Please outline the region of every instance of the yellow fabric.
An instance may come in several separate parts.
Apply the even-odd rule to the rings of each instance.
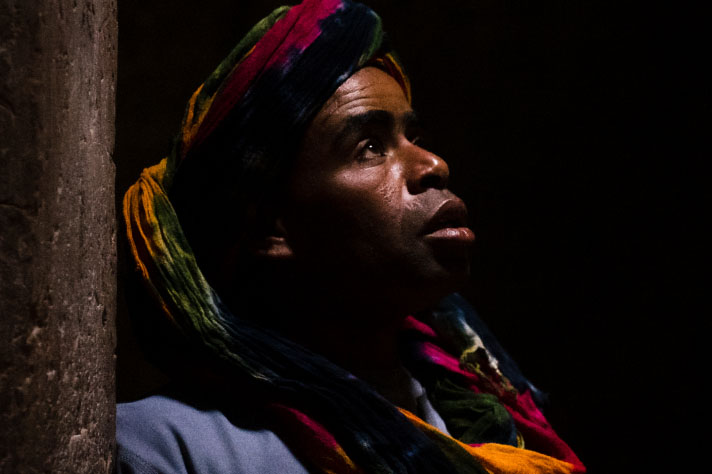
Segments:
[[[404,82],[405,90],[404,90],[408,104],[412,103],[412,96],[410,82],[408,77],[398,61],[395,58],[392,53],[386,53],[385,55],[388,59],[390,63],[398,72],[399,78]]]
[[[167,159],[165,158],[157,164],[144,170],[139,181],[131,186],[125,195],[123,201],[123,213],[126,226],[128,242],[135,262],[145,281],[151,286],[164,313],[173,321],[173,317],[165,301],[158,293],[151,283],[151,272],[147,265],[151,265],[152,261],[141,254],[147,254],[153,257],[159,253],[155,248],[152,249],[153,240],[156,234],[155,230],[159,226],[154,207],[154,193],[163,193],[159,186],[165,172]]]
[[[210,97],[201,102],[197,111],[198,115],[196,118],[196,104],[205,84],[203,82],[193,94],[189,101],[186,116],[184,120],[181,134],[182,140],[182,154],[184,155],[191,145],[216,96],[218,91],[214,92]],[[250,54],[256,49],[253,45],[242,57],[238,63],[233,66],[232,71],[235,71]]]
[[[468,446],[468,450],[477,457],[483,467],[493,474],[505,473],[512,474],[557,473],[568,474],[573,471],[573,465],[569,463],[526,449],[522,449],[507,445],[489,443],[474,447]]]
[[[476,458],[485,469],[491,474],[572,474],[574,465],[537,452],[502,444],[488,443],[477,446],[470,446],[455,439],[435,428],[407,410],[399,409],[416,427],[434,439],[444,438],[456,443]]]
[[[194,120],[195,110],[195,105],[198,97],[203,88],[204,84],[201,84],[189,100],[187,112],[182,131],[182,150],[187,150],[192,142],[203,119],[209,109],[209,107],[212,103],[214,96],[209,99],[206,107],[199,111],[199,116],[197,120]]]

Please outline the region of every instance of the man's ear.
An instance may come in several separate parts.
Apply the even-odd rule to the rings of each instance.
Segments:
[[[257,240],[255,247],[255,255],[271,259],[283,260],[292,258],[294,253],[287,236],[286,228],[282,219],[277,217],[271,230]]]

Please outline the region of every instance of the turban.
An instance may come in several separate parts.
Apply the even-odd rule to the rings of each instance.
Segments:
[[[422,473],[465,472],[583,472],[583,468],[573,452],[558,438],[531,400],[529,391],[517,392],[484,353],[461,311],[440,311],[440,320],[454,320],[458,324],[439,324],[467,343],[457,351],[463,354],[460,361],[439,348],[435,331],[411,317],[407,330],[412,334],[414,370],[433,380],[444,412],[452,405],[456,421],[464,411],[479,422],[479,428],[465,422],[460,441],[446,435],[404,410],[396,408],[351,374],[279,335],[231,312],[209,283],[191,245],[201,233],[216,241],[234,238],[234,233],[244,231],[251,206],[269,201],[287,176],[306,127],[334,91],[361,67],[376,66],[396,79],[410,102],[410,85],[382,30],[379,17],[367,7],[347,0],[306,0],[296,7],[280,7],[257,24],[189,99],[180,131],[167,158],[147,169],[125,195],[123,208],[129,246],[142,281],[180,337],[209,354],[222,376],[230,377],[230,386],[260,394],[261,407],[275,422],[273,428],[307,467],[315,472]],[[539,451],[521,450],[521,435]],[[231,219],[217,217],[230,208]],[[235,222],[230,228],[222,227],[225,221]]]
[[[213,250],[217,253],[254,227],[244,220],[249,216],[264,214],[264,209],[253,210],[268,205],[279,196],[307,127],[321,107],[340,85],[358,69],[370,65],[383,69],[400,84],[406,96],[410,101],[410,86],[382,31],[380,18],[370,9],[358,3],[334,1],[307,1],[293,8],[281,7],[256,25],[194,94],[188,103],[180,132],[166,166],[165,184],[170,187],[169,194],[189,241],[197,242],[198,260],[206,267],[211,257],[202,258],[203,252]],[[230,220],[220,216],[227,205],[230,209]],[[207,237],[210,245],[201,245]]]

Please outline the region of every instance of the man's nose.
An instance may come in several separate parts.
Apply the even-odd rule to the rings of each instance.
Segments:
[[[431,188],[438,189],[443,189],[447,187],[449,176],[449,168],[444,159],[429,151],[414,144],[410,144],[406,152],[405,166],[407,171],[407,186],[410,193],[415,195],[426,191]]]

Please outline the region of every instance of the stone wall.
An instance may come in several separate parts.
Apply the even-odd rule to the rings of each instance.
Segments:
[[[115,0],[0,0],[0,473],[103,473],[112,471],[114,438],[115,252],[114,165],[113,160],[117,25]]]

